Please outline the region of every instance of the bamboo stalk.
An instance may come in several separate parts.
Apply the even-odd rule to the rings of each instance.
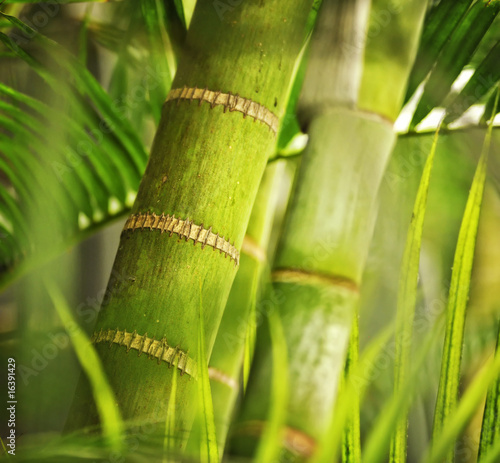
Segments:
[[[219,451],[219,455],[223,454],[226,439],[235,404],[240,390],[242,368],[246,340],[255,323],[255,307],[258,296],[262,273],[267,265],[267,250],[284,167],[284,163],[278,162],[269,165],[266,169],[253,207],[248,229],[245,236],[241,254],[240,267],[233,284],[217,335],[209,364],[209,368]]]
[[[367,102],[368,111],[358,109],[358,93],[364,48],[363,35],[367,24],[368,2],[362,2],[324,1],[311,49],[311,59],[300,104],[302,120],[308,127],[309,143],[303,156],[294,193],[291,200],[273,271],[273,287],[279,298],[278,306],[288,346],[289,390],[293,392],[287,410],[288,416],[283,434],[282,446],[293,462],[313,455],[317,441],[323,438],[327,431],[345,361],[351,323],[359,297],[359,288],[371,238],[377,206],[376,197],[395,138],[392,126],[404,94],[404,87],[415,51],[416,37],[406,38],[394,22],[387,27],[386,39],[400,33],[402,56],[395,58],[387,52],[387,61],[398,60],[404,73],[395,80],[403,88],[395,88],[390,100],[378,111]],[[232,448],[238,454],[253,454],[257,438],[265,426],[269,405],[261,397],[268,397],[273,369],[268,336],[262,335],[258,344],[249,387],[235,431]],[[325,60],[325,42],[334,49],[331,60]],[[383,92],[394,83],[386,77],[386,82],[377,81]],[[369,82],[370,68],[364,71],[363,82]],[[387,112],[385,108],[397,108],[397,111]]]
[[[194,364],[190,375],[187,366],[197,351],[197,320],[199,316],[199,300],[203,301],[205,352],[210,355],[225,303],[237,269],[239,255],[252,206],[266,162],[275,145],[275,134],[286,104],[287,91],[295,63],[304,39],[306,22],[313,2],[271,0],[263,6],[257,2],[246,2],[223,13],[210,2],[197,3],[172,89],[165,103],[149,161],[129,221],[122,235],[113,273],[121,276],[108,284],[110,297],[104,302],[97,324],[95,337],[101,330],[115,330],[114,339],[96,344],[124,418],[162,423],[157,427],[161,432],[164,428],[172,375],[180,373],[176,389],[176,430],[188,433],[194,415],[196,390],[196,369],[206,367]],[[96,421],[95,409],[86,384],[81,381],[69,427],[76,428]],[[169,348],[175,349],[181,357],[175,372],[162,357]],[[144,346],[127,354],[138,336],[155,349],[144,351]],[[120,337],[125,331],[131,333],[130,346]]]

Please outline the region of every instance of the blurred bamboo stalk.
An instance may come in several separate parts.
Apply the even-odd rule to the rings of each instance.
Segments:
[[[273,277],[274,290],[280,295],[278,306],[287,340],[289,359],[289,390],[293,392],[288,405],[288,416],[283,434],[283,448],[291,454],[291,461],[306,459],[315,452],[316,442],[323,438],[327,431],[344,366],[351,324],[359,297],[359,288],[372,234],[377,207],[377,193],[396,137],[392,126],[401,106],[407,78],[416,49],[425,7],[420,1],[401,2],[391,21],[373,39],[368,28],[369,1],[355,1],[331,0],[323,2],[310,50],[310,61],[299,105],[299,116],[309,136],[309,143],[303,156],[274,266]],[[261,404],[269,395],[272,366],[268,336],[263,335],[258,342],[251,380],[235,432],[232,448],[240,453],[251,454],[261,431],[265,426],[269,404]],[[399,71],[394,79],[374,79],[386,65]],[[389,8],[389,2],[374,2],[370,22],[383,9]],[[378,98],[378,91],[388,97],[382,103]],[[396,39],[398,54],[391,53]],[[365,35],[370,39],[365,52]],[[411,20],[412,24],[405,29],[400,28]]]

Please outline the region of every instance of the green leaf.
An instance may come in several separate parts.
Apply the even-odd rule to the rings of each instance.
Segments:
[[[427,335],[421,344],[418,351],[412,360],[411,364],[411,368],[402,387],[384,407],[378,415],[379,416],[372,428],[373,429],[367,439],[363,455],[363,462],[372,463],[377,463],[386,460],[389,443],[398,423],[407,413],[414,397],[421,385],[420,381],[426,358],[437,337],[438,331],[435,326]]]
[[[470,9],[455,30],[444,48],[424,87],[424,92],[411,121],[410,127],[413,128],[427,116],[431,110],[440,104],[448,94],[453,83],[464,67],[470,60],[480,42],[500,10],[500,0],[486,1],[478,0]]]
[[[453,449],[456,441],[459,437],[478,409],[482,402],[485,394],[491,384],[500,377],[500,355],[495,355],[494,359],[490,359],[484,366],[481,371],[474,379],[472,383],[468,388],[459,403],[457,408],[450,415],[446,425],[434,441],[434,443],[430,450],[422,459],[422,463],[441,463]]]
[[[288,358],[286,340],[281,321],[277,310],[273,310],[268,316],[269,328],[271,334],[273,371],[272,375],[271,404],[268,419],[266,423],[256,452],[255,461],[261,463],[270,463],[275,461],[280,451],[282,444],[282,430],[283,426],[286,421],[287,407],[289,395],[288,379]]]
[[[175,67],[172,47],[168,36],[166,33],[164,20],[165,12],[163,2],[159,0],[143,0],[141,3],[143,17],[146,25],[151,53],[152,60],[156,65],[163,77],[160,81],[149,86],[149,91],[152,109],[156,124],[160,119],[162,105],[167,95],[167,91],[170,87],[172,82]]]
[[[494,88],[495,84],[500,80],[500,42],[497,42],[490,51],[483,61],[479,65],[472,76],[463,89],[446,107],[447,114],[444,123],[448,123],[456,119],[460,116],[471,106],[477,103]],[[491,114],[493,107],[485,109],[485,114]],[[491,102],[495,96],[493,91]]]
[[[340,389],[334,409],[333,408],[330,424],[328,430],[318,444],[318,448],[313,457],[312,463],[329,463],[335,460],[337,456],[341,442],[341,437],[351,415],[351,403],[357,403],[362,404],[366,390],[371,381],[373,370],[378,358],[383,351],[392,335],[394,328],[390,325],[380,332],[364,349],[358,361],[353,367],[344,383],[344,387]]]
[[[354,395],[351,403],[349,416],[343,433],[342,454],[342,463],[357,463],[361,461],[360,417],[360,412],[359,395]],[[345,381],[356,366],[358,361],[359,337],[359,326],[358,315],[356,314],[352,324],[350,342],[346,362],[345,375],[343,381],[342,387],[346,387]]]
[[[488,392],[484,411],[478,457],[478,462],[483,462],[493,450],[494,447],[500,445],[500,420],[498,420],[498,416],[500,416],[500,380],[498,377]],[[496,350],[496,356],[500,358],[500,328],[499,326]]]
[[[492,134],[492,124],[490,124],[484,142],[481,156],[475,173],[461,225],[454,260],[447,309],[447,324],[442,359],[440,381],[434,417],[433,438],[434,445],[443,445],[440,441],[443,430],[451,424],[450,415],[455,409],[459,390],[462,349],[467,304],[474,256],[475,244],[479,221],[484,188],[486,177],[487,163]],[[496,108],[500,91],[497,91],[497,99]]]
[[[172,376],[171,388],[169,398],[167,414],[165,425],[165,432],[163,450],[163,462],[167,463],[175,452],[178,443],[176,437],[175,427],[176,417],[176,407],[175,405],[177,389],[177,374],[175,373]],[[177,371],[179,357],[177,357],[173,366],[175,372]]]
[[[409,79],[405,103],[409,100],[417,88],[424,80],[436,62],[443,48],[449,40],[450,36],[460,22],[474,0],[441,0],[431,11],[425,21],[419,48]]]
[[[197,374],[199,403],[200,407],[199,412],[202,419],[201,441],[200,461],[210,463],[218,463],[219,459],[213,405],[208,371],[206,350],[205,349],[205,336],[202,293],[202,284],[200,281],[200,295],[198,333],[198,365]]]
[[[410,365],[410,345],[408,341],[412,336],[412,328],[414,319],[419,275],[419,267],[423,228],[430,180],[439,134],[439,127],[436,132],[432,146],[422,174],[413,210],[410,226],[408,231],[405,249],[401,268],[398,295],[397,310],[395,367],[395,394],[401,393],[401,389],[406,381],[407,370]],[[407,417],[405,413],[397,426],[395,434],[391,443],[390,462],[406,462],[407,432]]]
[[[103,434],[110,446],[117,452],[121,449],[122,441],[123,425],[119,410],[117,406],[113,392],[107,380],[101,361],[89,339],[83,330],[77,324],[62,294],[57,286],[49,279],[45,279],[45,285],[48,293],[60,318],[63,323],[72,343],[79,361],[90,383],[98,412],[100,417]]]
[[[107,123],[112,126],[114,132],[119,138],[138,171],[143,172],[147,159],[147,155],[143,145],[133,128],[113,104],[109,97],[100,85],[85,67],[73,56],[61,46],[30,28],[17,18],[0,13],[3,17],[7,19],[26,36],[32,37],[31,41],[41,47],[61,68],[74,78],[76,88],[84,95],[88,96]],[[61,80],[46,68],[10,37],[0,32],[0,40],[25,61],[58,93],[61,89]]]

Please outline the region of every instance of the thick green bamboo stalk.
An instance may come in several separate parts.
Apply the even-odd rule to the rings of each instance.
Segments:
[[[254,311],[258,295],[262,273],[267,265],[267,249],[283,173],[284,162],[271,163],[266,169],[253,208],[241,252],[240,268],[235,278],[221,322],[209,363],[209,368],[219,451],[222,456],[235,403],[240,390],[242,367],[247,336],[255,326],[255,315]]]
[[[314,454],[316,442],[325,436],[334,406],[337,388],[343,371],[351,324],[359,296],[359,288],[371,238],[376,211],[376,197],[395,138],[392,125],[400,106],[408,73],[415,50],[416,37],[406,38],[397,21],[386,26],[391,40],[398,34],[401,55],[379,58],[379,66],[383,66],[385,61],[400,60],[404,74],[378,82],[382,92],[392,85],[393,95],[378,112],[370,103],[368,111],[358,109],[358,93],[368,4],[364,2],[332,1],[323,4],[312,45],[310,66],[307,73],[301,103],[302,119],[308,125],[309,143],[303,157],[294,194],[292,198],[273,273],[273,286],[279,297],[278,307],[287,341],[291,398],[288,404],[286,426],[283,432],[283,447],[292,453],[292,461]],[[232,448],[242,453],[252,453],[255,439],[264,428],[269,404],[258,405],[269,393],[272,364],[269,346],[259,343],[249,388],[236,429]]]
[[[198,1],[172,89],[167,97],[147,168],[141,183],[131,216],[125,225],[114,267],[114,274],[122,277],[109,283],[109,299],[104,302],[93,339],[106,369],[124,418],[163,423],[166,416],[172,374],[181,374],[177,381],[176,400],[177,430],[189,431],[193,413],[197,369],[206,367],[195,363],[200,302],[203,306],[206,353],[210,354],[223,309],[240,260],[240,250],[252,207],[266,162],[274,147],[276,133],[285,105],[294,65],[304,40],[306,23],[313,2],[273,0],[264,3],[254,0],[222,12],[211,1]],[[86,384],[82,382],[71,419],[73,427],[96,422],[95,410]],[[167,367],[178,363],[177,370]]]

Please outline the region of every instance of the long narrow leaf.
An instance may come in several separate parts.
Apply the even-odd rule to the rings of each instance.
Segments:
[[[486,363],[481,372],[476,376],[460,401],[455,411],[450,415],[445,428],[443,428],[442,433],[434,440],[434,444],[428,454],[423,457],[422,463],[439,463],[445,460],[455,442],[467,425],[480,405],[489,386],[500,377],[500,355],[495,355],[494,359]]]
[[[45,279],[45,286],[51,298],[55,308],[69,335],[79,361],[90,382],[97,408],[101,421],[104,436],[110,445],[116,450],[120,450],[122,443],[123,424],[114,396],[103,369],[100,359],[86,334],[77,324],[62,294],[55,284],[49,279]]]
[[[467,305],[474,255],[475,246],[486,176],[487,163],[492,134],[492,122],[488,129],[483,146],[481,157],[478,164],[469,195],[459,234],[454,260],[447,309],[447,322],[438,394],[434,417],[433,440],[435,445],[440,445],[439,440],[444,428],[448,425],[450,415],[456,407],[460,378],[462,348]],[[496,107],[498,103],[498,90]]]
[[[478,461],[482,462],[489,454],[495,445],[500,443],[500,421],[498,418],[500,415],[500,379],[497,379],[488,392],[484,411],[478,457]],[[496,356],[500,356],[500,327],[499,327],[496,350]]]
[[[360,417],[360,410],[359,395],[354,395],[351,404],[349,417],[343,434],[342,455],[342,463],[357,463],[361,461]],[[342,387],[346,387],[345,381],[349,376],[356,366],[358,361],[359,339],[359,324],[357,312],[352,323],[349,347],[346,362],[345,375]]]
[[[282,429],[286,419],[287,405],[289,399],[288,374],[288,360],[286,340],[281,321],[276,309],[269,314],[268,318],[272,344],[272,357],[273,365],[271,399],[271,405],[268,420],[264,429],[261,440],[257,449],[255,461],[259,463],[270,463],[275,462],[281,448],[281,443]]]
[[[417,289],[419,274],[420,253],[424,221],[430,180],[439,134],[439,126],[423,171],[415,202],[403,257],[398,293],[395,370],[395,393],[398,394],[406,380],[410,359],[412,328],[417,298]],[[395,435],[392,441],[390,461],[395,462],[406,462],[407,432],[407,418],[405,414],[398,424]]]
[[[490,1],[479,0],[472,6],[456,29],[441,53],[440,58],[433,69],[424,88],[424,92],[411,121],[410,127],[414,128],[435,107],[439,105],[450,91],[451,86],[464,67],[470,60],[480,42],[500,10],[500,1],[496,0]]]
[[[204,317],[203,313],[202,286],[200,282],[199,328],[198,329],[198,380],[199,413],[202,419],[202,425],[201,434],[202,442],[200,443],[201,451],[201,461],[208,463],[218,463],[219,461],[217,440],[212,399],[205,347],[205,333],[203,323]]]

